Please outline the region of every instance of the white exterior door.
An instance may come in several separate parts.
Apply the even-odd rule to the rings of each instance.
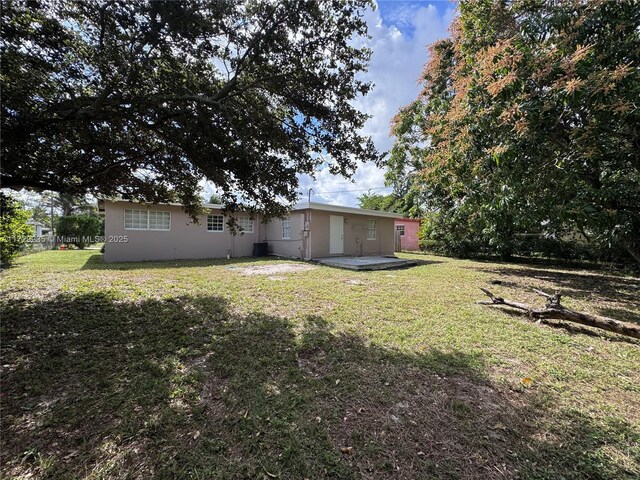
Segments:
[[[330,254],[344,254],[344,220],[343,216],[330,215],[330,246],[329,250]]]

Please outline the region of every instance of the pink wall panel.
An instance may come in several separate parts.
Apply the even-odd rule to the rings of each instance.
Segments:
[[[398,225],[404,225],[404,229],[405,233],[401,238],[401,246],[402,250],[419,250],[418,236],[418,232],[420,225],[420,220],[414,219],[397,219],[393,222],[396,229]]]

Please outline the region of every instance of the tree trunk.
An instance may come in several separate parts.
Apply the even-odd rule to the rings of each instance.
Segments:
[[[634,338],[640,339],[640,326],[628,324],[606,317],[598,316],[572,310],[565,307],[560,304],[561,295],[557,293],[553,295],[546,294],[540,290],[533,290],[548,299],[544,308],[537,309],[527,304],[521,303],[495,296],[488,289],[480,288],[491,300],[490,302],[483,301],[477,302],[484,305],[503,305],[525,311],[533,318],[544,319],[556,319],[565,320],[584,325],[605,330]]]
[[[635,261],[639,266],[640,264],[640,252],[636,251],[633,247],[625,243],[624,248]]]

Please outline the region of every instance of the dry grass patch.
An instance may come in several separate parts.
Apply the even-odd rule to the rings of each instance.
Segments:
[[[259,275],[272,275],[288,273],[304,272],[315,269],[316,267],[312,265],[301,263],[272,263],[274,264],[239,267],[227,267],[229,270],[237,272],[244,276]]]

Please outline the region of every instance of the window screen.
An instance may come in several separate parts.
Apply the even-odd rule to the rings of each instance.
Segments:
[[[134,210],[132,209],[124,209],[124,225],[125,229],[134,230],[170,230],[170,212],[162,211]]]
[[[285,239],[290,239],[291,237],[291,218],[289,217],[285,217],[282,221],[282,238]]]
[[[141,229],[146,230],[148,227],[148,211],[144,210],[140,210],[124,209],[124,225],[125,229]]]
[[[162,211],[148,211],[149,219],[149,230],[170,230],[170,212]]]
[[[223,215],[214,215],[212,214],[207,216],[207,231],[213,231],[220,232],[224,231],[224,219]]]
[[[370,220],[368,221],[367,234],[367,240],[376,240],[377,228],[376,220]]]
[[[253,233],[254,229],[254,221],[248,216],[240,216],[237,221],[238,226],[240,231],[242,232],[249,233]]]

